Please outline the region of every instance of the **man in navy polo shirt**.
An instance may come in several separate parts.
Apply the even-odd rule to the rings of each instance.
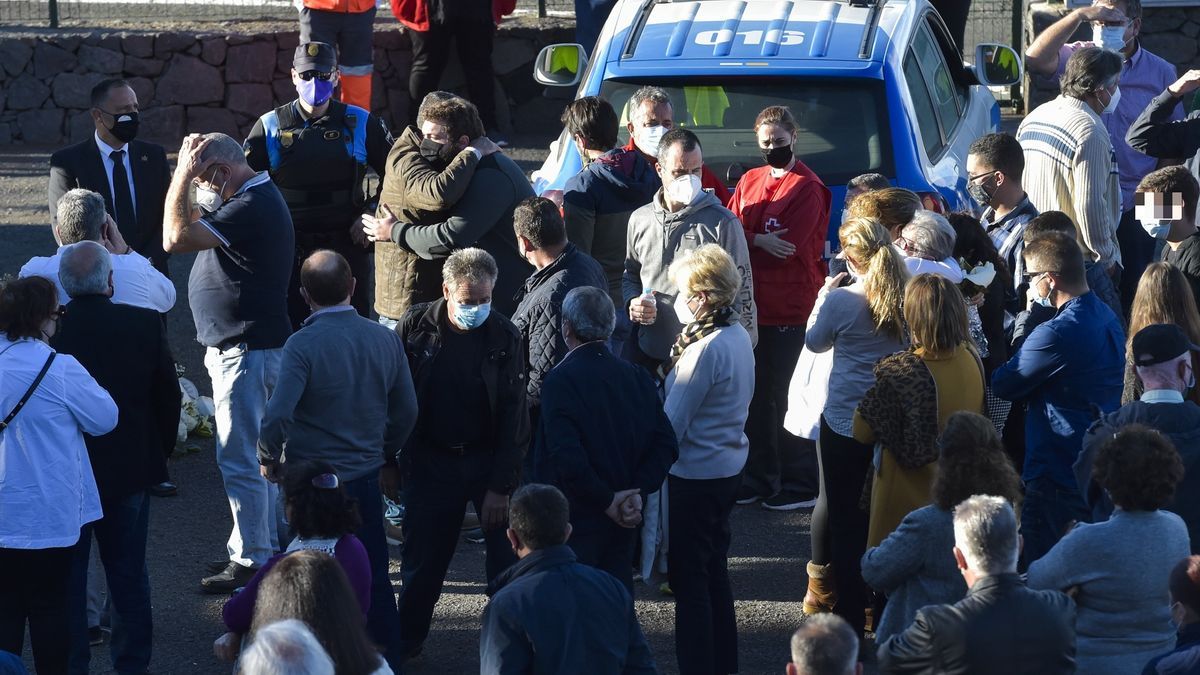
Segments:
[[[206,346],[205,363],[212,381],[216,415],[216,454],[235,523],[227,545],[229,559],[209,564],[210,575],[200,581],[203,591],[225,594],[243,585],[280,545],[275,486],[260,475],[256,452],[258,433],[267,402],[278,376],[283,345],[292,332],[287,312],[287,291],[294,252],[294,227],[284,198],[265,172],[257,173],[247,165],[240,143],[223,134],[189,135],[183,143],[167,197],[163,234],[164,250],[174,253],[199,252],[190,274],[188,294],[199,342]],[[194,203],[189,191],[194,182],[197,191]]]

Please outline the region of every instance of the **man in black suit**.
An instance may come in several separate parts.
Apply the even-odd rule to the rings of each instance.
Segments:
[[[93,531],[105,572],[112,609],[112,668],[119,673],[145,673],[150,663],[152,630],[150,589],[146,563],[149,500],[148,488],[166,479],[166,458],[174,447],[180,412],[181,395],[161,316],[152,310],[111,302],[112,280],[110,253],[98,242],[84,241],[63,248],[59,272],[60,282],[71,298],[52,345],[59,351],[74,356],[113,398],[121,412],[117,427],[105,436],[85,438],[103,509],[103,518],[84,526],[76,547],[69,590],[71,633],[70,673],[88,673],[89,647],[86,611],[86,579]]]
[[[646,370],[615,357],[606,346],[615,324],[615,308],[607,291],[588,286],[571,289],[562,304],[562,329],[569,352],[547,375],[541,387],[542,409],[533,444],[533,479],[558,486],[568,498],[573,529],[568,543],[580,562],[606,571],[622,581],[631,592],[635,528],[641,520],[642,497],[659,490],[678,454],[677,437],[659,399],[655,385]]]
[[[60,198],[72,188],[83,188],[102,194],[108,212],[116,223],[123,237],[135,251],[149,259],[164,275],[168,275],[167,256],[162,247],[162,228],[165,199],[170,180],[170,172],[164,147],[135,139],[139,123],[139,104],[135,93],[124,79],[108,79],[97,84],[91,91],[91,115],[96,130],[93,137],[52,154],[48,196],[52,224],[57,224],[57,208]]]

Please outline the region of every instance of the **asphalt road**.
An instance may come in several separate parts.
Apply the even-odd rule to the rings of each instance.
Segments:
[[[220,622],[221,597],[202,595],[198,585],[204,562],[222,557],[231,519],[210,440],[188,439],[195,451],[172,458],[170,472],[181,488],[178,497],[153,500],[148,548],[155,626],[153,673],[228,673],[228,667],[212,656],[211,642],[224,631]],[[732,520],[733,536],[730,566],[739,622],[741,673],[779,673],[788,659],[788,637],[802,619],[800,601],[805,590],[804,562],[808,559],[810,510],[774,514],[755,507],[737,507]],[[478,672],[478,621],[484,605],[483,547],[461,540],[423,654],[411,664],[410,674]],[[13,274],[32,256],[53,254],[54,246],[47,224],[46,187],[49,151],[0,145],[0,276]],[[172,277],[180,293],[176,308],[168,315],[168,333],[178,361],[203,393],[211,392],[187,302],[186,285],[193,256],[177,256],[171,260]],[[639,585],[637,611],[661,672],[676,673],[673,602],[649,586]],[[528,172],[541,164],[549,138],[519,138],[507,152]],[[92,673],[110,673],[107,645],[93,649]],[[398,549],[393,549],[392,576],[398,584]]]

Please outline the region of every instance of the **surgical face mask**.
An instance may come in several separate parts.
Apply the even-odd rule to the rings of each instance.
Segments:
[[[994,187],[992,192],[989,192],[987,188],[981,183],[969,183],[967,187],[968,192],[972,199],[977,202],[980,206],[987,207],[991,205],[992,198],[994,197]]]
[[[766,163],[773,168],[778,169],[783,169],[790,163],[794,155],[790,145],[766,149],[762,149],[762,155]]]
[[[667,130],[662,124],[650,127],[635,127],[634,140],[635,145],[640,151],[649,156],[657,158],[659,149],[659,143]]]
[[[491,307],[491,302],[474,305],[456,304],[454,314],[455,323],[467,330],[472,330],[482,326],[489,316]]]
[[[330,100],[334,89],[334,83],[330,80],[322,80],[315,77],[309,80],[303,80],[296,86],[300,99],[309,106],[319,106],[324,104]]]
[[[665,185],[664,190],[667,197],[677,205],[685,206],[691,204],[701,192],[702,188],[700,176],[688,174],[673,179]]]
[[[224,181],[221,188],[217,189],[209,187],[216,178],[217,172],[214,170],[213,180],[204,185],[197,185],[196,190],[195,203],[199,208],[208,213],[215,212],[225,201],[223,194],[228,183],[229,177]]]
[[[1046,296],[1038,295],[1034,297],[1035,304],[1045,307],[1049,308],[1053,308],[1054,306],[1048,294],[1053,291],[1049,288]]]
[[[1124,36],[1127,26],[1123,25],[1117,26],[1093,25],[1093,41],[1097,46],[1101,48],[1115,51],[1119,51],[1125,47],[1126,41]]]
[[[437,165],[444,166],[449,164],[453,159],[456,153],[453,147],[448,143],[440,143],[430,138],[425,138],[420,142],[419,151],[422,157],[428,161]]]
[[[1101,114],[1112,114],[1116,109],[1121,97],[1121,91],[1118,86],[1110,95],[1109,102],[1101,112]]]
[[[1149,236],[1155,239],[1161,239],[1165,240],[1168,236],[1173,222],[1169,220],[1156,220],[1154,221],[1142,222],[1141,225]]]
[[[139,112],[115,113],[111,113],[101,110],[104,114],[112,116],[114,120],[113,125],[109,129],[113,136],[124,143],[128,143],[135,139],[139,128]]]
[[[676,298],[673,307],[677,317],[680,322],[685,325],[694,322],[696,319],[695,315],[688,305],[688,298],[684,293],[680,293]]]

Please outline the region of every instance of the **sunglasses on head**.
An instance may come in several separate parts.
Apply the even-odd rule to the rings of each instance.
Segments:
[[[319,80],[326,81],[330,80],[333,74],[332,72],[324,72],[312,70],[299,73],[299,77],[303,80],[308,81],[313,79],[314,77]]]

